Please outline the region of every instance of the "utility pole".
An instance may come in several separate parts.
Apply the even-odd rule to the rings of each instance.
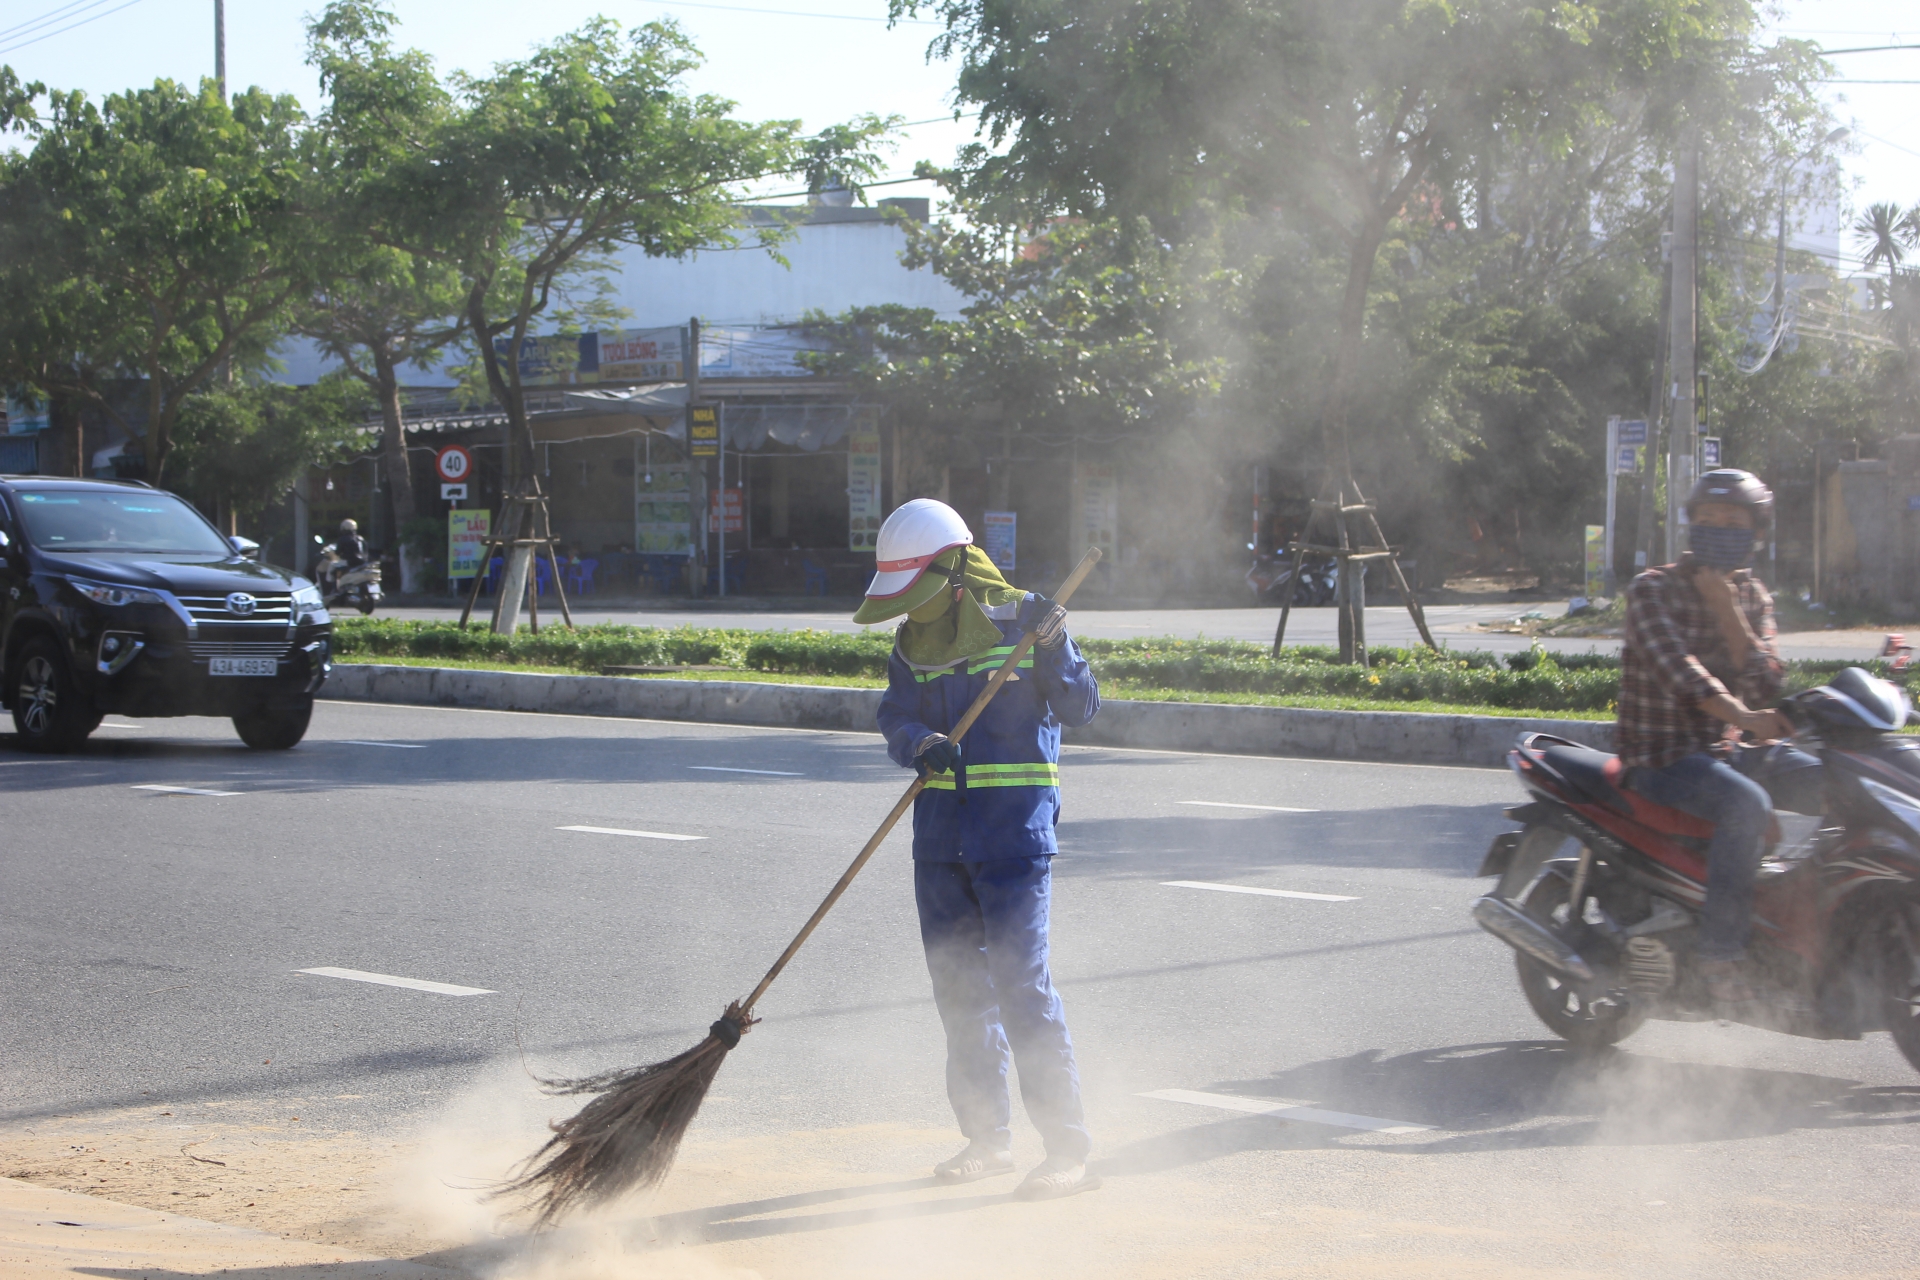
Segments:
[[[215,68],[215,77],[222,102],[227,99],[226,48],[224,14],[224,0],[214,0]]]
[[[1673,221],[1669,379],[1672,388],[1670,424],[1668,439],[1666,553],[1670,560],[1678,558],[1684,505],[1693,483],[1694,464],[1698,449],[1695,410],[1697,388],[1696,351],[1696,270],[1698,239],[1698,164],[1697,135],[1689,128],[1676,155]]]

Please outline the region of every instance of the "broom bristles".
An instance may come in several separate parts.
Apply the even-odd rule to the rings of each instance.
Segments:
[[[641,1067],[568,1080],[540,1080],[544,1091],[556,1096],[598,1094],[569,1119],[549,1125],[554,1135],[505,1183],[493,1192],[493,1197],[529,1196],[536,1231],[546,1230],[574,1209],[593,1207],[662,1182],[725,1057],[748,1022],[733,1007],[702,1042],[675,1057]],[[730,1044],[722,1032],[734,1028]]]

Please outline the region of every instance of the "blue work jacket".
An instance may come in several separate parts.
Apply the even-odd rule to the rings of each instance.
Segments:
[[[915,802],[913,855],[916,860],[958,862],[1050,856],[1056,852],[1055,828],[1060,808],[1058,766],[1061,727],[1088,724],[1100,706],[1097,681],[1071,638],[1052,651],[1035,647],[962,740],[963,762],[957,773],[935,774]],[[929,734],[950,732],[1016,646],[1022,634],[1013,618],[995,619],[1004,639],[1001,645],[951,668],[919,672],[904,660],[897,645],[889,660],[889,684],[877,717],[893,761],[915,768],[915,749]]]

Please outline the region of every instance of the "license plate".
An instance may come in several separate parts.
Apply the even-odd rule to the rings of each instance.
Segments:
[[[252,658],[214,657],[209,660],[209,674],[213,676],[260,676],[271,677],[277,674],[277,661],[271,658]]]

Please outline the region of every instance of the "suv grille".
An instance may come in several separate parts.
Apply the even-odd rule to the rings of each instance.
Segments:
[[[286,659],[292,647],[288,641],[219,641],[193,640],[186,643],[193,658],[202,661],[215,657],[233,657]]]
[[[254,611],[249,614],[235,614],[228,610],[226,596],[181,595],[177,598],[197,624],[275,624],[283,627],[289,624],[291,617],[290,593],[258,593]]]

